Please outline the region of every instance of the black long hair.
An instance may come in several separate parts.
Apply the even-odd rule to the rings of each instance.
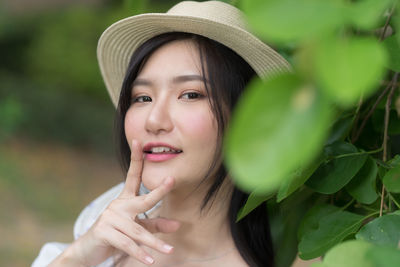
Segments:
[[[207,69],[207,78],[209,85],[205,82],[205,87],[209,96],[210,105],[218,124],[218,138],[216,154],[214,156],[213,164],[208,171],[203,180],[204,181],[213,176],[214,182],[210,187],[202,203],[201,210],[202,212],[208,204],[212,204],[224,180],[229,175],[222,159],[222,139],[231,113],[246,85],[256,74],[249,64],[236,53],[227,47],[209,38],[190,33],[172,32],[156,36],[147,41],[135,50],[130,60],[123,83],[120,95],[115,122],[117,143],[119,158],[124,171],[128,171],[130,159],[130,149],[125,136],[124,122],[126,113],[131,104],[131,93],[132,85],[144,64],[154,51],[167,43],[178,40],[191,40],[197,45],[203,74],[206,78],[205,69]],[[274,265],[274,257],[267,211],[265,205],[261,205],[240,221],[236,222],[237,213],[246,202],[249,195],[235,186],[234,187],[229,206],[228,214],[231,233],[236,246],[244,260],[252,267],[269,267]]]

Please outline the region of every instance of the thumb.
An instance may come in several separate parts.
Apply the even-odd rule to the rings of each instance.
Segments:
[[[145,219],[137,219],[136,221],[150,232],[153,233],[161,232],[164,233],[170,233],[174,232],[178,230],[181,224],[179,221],[158,217],[159,218]]]

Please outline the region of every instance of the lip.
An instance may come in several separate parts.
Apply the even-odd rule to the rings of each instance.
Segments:
[[[166,143],[156,142],[150,142],[152,143],[148,143],[143,147],[143,151],[145,155],[145,160],[147,160],[153,162],[160,162],[168,160],[174,158],[183,152],[177,153],[169,153],[157,154],[148,153],[144,152],[147,151],[151,149],[153,147],[160,147],[158,146],[168,147],[172,149],[173,150],[177,150],[182,151],[182,150]]]
[[[160,142],[149,142],[151,143],[147,143],[143,148],[143,152],[150,150],[153,147],[160,147],[158,146],[168,147],[172,149],[173,150],[177,150],[175,151],[180,150],[181,152],[181,149],[175,147],[169,144]]]
[[[159,162],[166,161],[175,157],[179,155],[181,153],[173,153],[155,154],[145,153],[145,160],[147,160],[153,162]]]

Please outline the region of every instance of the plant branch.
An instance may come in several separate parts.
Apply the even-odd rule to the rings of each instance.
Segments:
[[[352,199],[351,201],[346,204],[346,205],[341,208],[341,210],[344,210],[348,208],[355,200],[356,199]]]
[[[397,207],[399,209],[400,209],[400,205],[392,195],[388,192],[388,195],[389,197],[394,203]]]
[[[361,96],[358,103],[357,108],[355,112],[355,114],[353,118],[353,129],[351,133],[351,139],[353,138],[356,128],[355,126],[358,124],[361,114],[361,108],[363,104],[363,96]],[[352,140],[351,141],[353,144]]]
[[[372,107],[362,122],[358,130],[354,136],[352,138],[352,143],[354,144],[358,139],[366,124],[368,120],[372,115],[375,110],[382,99],[386,94],[388,92],[392,85],[392,82],[389,82],[389,83],[382,93],[381,93]]]
[[[386,33],[386,31],[389,25],[389,23],[394,12],[396,5],[397,1],[396,0],[392,7],[388,17],[387,18],[381,34],[379,39],[381,42],[384,38]]]
[[[374,154],[379,152],[382,151],[382,147],[380,148],[375,150],[369,151],[356,152],[352,153],[342,154],[331,158],[331,160],[334,159],[342,158],[352,156],[367,154]]]
[[[386,101],[385,111],[384,126],[384,132],[382,148],[383,146],[383,152],[382,161],[385,162],[387,161],[387,149],[388,133],[388,129],[390,114],[390,108],[393,95],[396,88],[396,85],[398,77],[399,72],[396,72],[393,77],[389,94]],[[381,199],[380,210],[380,216],[382,216],[384,201],[385,187],[383,183],[382,185]]]

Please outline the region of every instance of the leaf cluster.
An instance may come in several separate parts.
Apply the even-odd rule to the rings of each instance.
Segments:
[[[301,222],[297,225],[297,253],[303,259],[311,259],[324,256],[324,260],[314,266],[397,266],[400,255],[400,103],[399,89],[400,53],[400,21],[398,0],[360,0],[356,1],[334,0],[243,0],[237,1],[248,17],[252,28],[268,43],[272,44],[292,63],[293,71],[262,80],[254,80],[246,90],[233,115],[224,145],[227,164],[236,183],[243,189],[251,193],[247,202],[238,215],[238,221],[266,201],[273,210],[280,210],[287,215],[303,210]],[[288,266],[284,259],[287,255],[278,256],[278,266]],[[289,227],[284,220],[280,220],[283,224],[280,228]],[[281,239],[276,245],[285,244]]]

